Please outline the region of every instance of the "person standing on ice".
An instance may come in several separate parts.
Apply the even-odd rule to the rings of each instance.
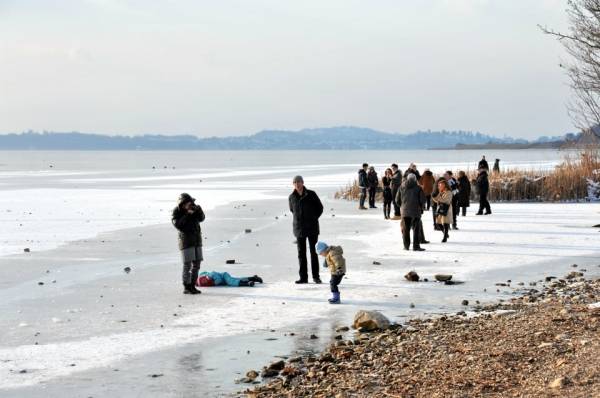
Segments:
[[[323,206],[319,198],[315,192],[305,188],[302,176],[296,176],[293,180],[294,191],[289,195],[289,207],[290,211],[293,215],[293,232],[297,240],[297,244],[299,264],[299,273],[300,279],[295,282],[297,284],[304,284],[308,283],[308,276],[306,250],[306,241],[308,240],[311,259],[311,266],[313,281],[319,285],[321,282],[319,271],[319,264],[318,257],[315,246],[318,240],[318,236],[320,232],[319,225],[319,218],[323,212]]]
[[[391,187],[390,187],[392,175],[392,171],[390,168],[386,168],[384,177],[382,177],[383,191],[383,205],[384,219],[390,219],[391,207],[392,199],[393,201]]]
[[[402,182],[402,174],[398,167],[395,163],[391,165],[392,172],[393,172],[391,180],[391,184],[390,184],[392,192],[392,201],[394,209],[394,215],[392,220],[399,220],[401,217],[400,212],[400,208],[399,204],[395,201],[396,196]]]
[[[369,204],[369,208],[373,209],[378,208],[375,206],[376,196],[377,190],[379,186],[379,181],[377,173],[375,170],[374,166],[370,166],[367,175],[368,184]]]
[[[363,163],[362,168],[358,172],[358,185],[360,190],[359,205],[359,210],[366,210],[365,203],[366,198],[369,185],[367,171],[368,167],[368,163]]]
[[[442,225],[442,230],[444,234],[442,243],[445,243],[449,237],[449,232],[450,224],[453,220],[452,209],[452,193],[450,190],[450,186],[447,180],[444,179],[439,181],[437,185],[439,193],[433,198],[434,202],[437,203],[436,216],[436,222],[438,225]]]
[[[410,237],[411,228],[413,231],[413,251],[425,251],[420,246],[422,236],[420,228],[422,227],[421,218],[422,210],[425,204],[425,196],[422,189],[418,184],[416,175],[410,172],[397,194],[396,200],[401,206],[401,213],[402,217],[401,226],[404,248],[404,250],[409,250],[411,242]]]
[[[469,180],[464,171],[459,171],[458,186],[458,198],[457,202],[458,208],[458,212],[462,211],[462,216],[466,216],[467,209],[470,205],[471,185]]]
[[[183,294],[198,294],[202,293],[194,287],[198,276],[201,261],[203,260],[202,245],[202,236],[200,224],[205,220],[205,215],[201,207],[195,204],[195,199],[186,193],[182,193],[179,198],[178,206],[173,209],[172,216],[172,223],[179,232],[179,248],[181,253],[183,264],[182,280],[184,288]]]
[[[316,249],[318,254],[325,257],[324,267],[328,268],[331,274],[330,285],[332,294],[332,298],[328,300],[330,304],[340,304],[340,293],[338,287],[346,273],[346,264],[345,259],[343,256],[343,250],[341,246],[329,246],[324,242],[317,242]]]
[[[479,209],[476,215],[484,215],[483,211],[485,210],[485,215],[491,214],[491,208],[489,202],[487,198],[489,191],[489,185],[488,174],[485,169],[480,169],[479,174],[476,181],[476,184],[480,199],[479,202]]]

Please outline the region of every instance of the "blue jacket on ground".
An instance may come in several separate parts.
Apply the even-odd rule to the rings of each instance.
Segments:
[[[238,278],[232,277],[229,273],[225,272],[221,273],[212,271],[214,272],[201,272],[198,276],[206,276],[210,278],[214,281],[215,286],[225,285],[235,287],[239,287],[241,281],[248,278]]]

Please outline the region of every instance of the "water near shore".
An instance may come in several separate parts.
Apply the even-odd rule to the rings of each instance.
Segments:
[[[459,310],[462,299],[489,301],[512,296],[511,288],[492,288],[494,283],[508,279],[526,282],[562,268],[566,262],[593,263],[598,257],[598,231],[590,227],[599,216],[599,204],[495,204],[493,216],[458,219],[461,230],[451,232],[450,244],[442,245],[428,221],[424,231],[432,242],[424,253],[401,251],[398,223],[383,220],[379,210],[358,213],[353,203],[333,200],[334,191],[352,180],[361,162],[374,163],[379,171],[393,161],[403,168],[413,160],[423,169],[475,168],[481,151],[321,152],[1,152],[0,160],[0,394],[9,396],[132,395],[180,396],[189,392],[207,396],[225,395],[240,388],[233,381],[250,368],[257,368],[277,356],[324,348],[338,325],[348,324],[356,309],[379,309],[398,323],[415,316]],[[326,209],[321,221],[322,240],[343,245],[350,269],[341,287],[343,306],[327,305],[328,285],[294,286],[297,264],[287,200],[293,175],[303,174],[308,187],[320,193]],[[175,232],[170,223],[170,211],[180,191],[190,192],[206,210],[204,270],[226,270],[235,275],[260,274],[267,283],[253,288],[208,288],[198,297],[182,296],[179,283],[179,260]],[[488,151],[487,159],[502,158],[503,166],[550,167],[561,160],[561,152],[545,151]],[[410,284],[402,276],[412,268],[427,278],[438,272],[451,273],[464,285],[445,286],[434,283]],[[225,265],[226,259],[237,259],[234,265]],[[129,275],[122,271],[127,265],[133,269]]]

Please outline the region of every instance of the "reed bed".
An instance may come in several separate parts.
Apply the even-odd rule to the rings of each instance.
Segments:
[[[589,148],[579,153],[576,157],[568,156],[558,165],[554,169],[540,170],[531,169],[527,170],[510,168],[502,168],[499,173],[490,172],[489,176],[490,190],[488,199],[495,202],[526,201],[554,202],[559,201],[579,201],[600,200],[600,150],[596,148]],[[360,194],[360,190],[356,181],[341,189],[335,194],[336,198],[351,200],[357,200]],[[471,200],[478,200],[478,195],[475,180],[477,175],[477,171],[466,171],[472,186]],[[380,201],[382,195],[380,186],[377,200]],[[459,169],[452,172],[457,176]]]

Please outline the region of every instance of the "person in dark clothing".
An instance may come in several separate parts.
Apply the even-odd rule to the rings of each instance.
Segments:
[[[456,219],[458,211],[458,195],[459,191],[458,186],[458,182],[453,176],[453,172],[449,170],[444,174],[445,178],[449,185],[452,196],[452,202],[451,204],[453,212],[453,217],[452,228],[456,230],[458,229],[457,224],[457,219]]]
[[[485,155],[483,155],[481,160],[480,160],[478,164],[478,168],[479,170],[484,169],[489,172],[489,166],[487,161],[486,160]]]
[[[404,174],[404,178],[407,178],[409,174],[414,174],[416,177],[418,182],[421,178],[421,176],[418,170],[417,171],[417,166],[413,163],[411,163],[408,168],[405,172]]]
[[[383,200],[384,204],[383,205],[384,219],[390,219],[391,208],[392,198],[393,200],[391,187],[390,187],[392,175],[392,171],[390,168],[386,168],[384,177],[382,177],[383,191]]]
[[[469,180],[464,171],[459,171],[458,186],[458,200],[457,202],[459,210],[462,210],[462,216],[466,216],[467,207],[471,206],[470,205],[471,185]]]
[[[476,184],[480,199],[479,202],[479,209],[477,215],[484,215],[483,211],[486,210],[485,215],[491,214],[491,209],[490,204],[487,198],[489,191],[489,183],[487,170],[483,169],[480,169],[479,174],[476,181]]]
[[[367,175],[368,184],[369,204],[369,208],[377,208],[375,204],[377,189],[379,187],[379,183],[378,176],[373,166],[370,166]]]
[[[398,165],[394,163],[391,165],[392,173],[391,184],[390,184],[392,192],[392,198],[394,209],[394,215],[393,220],[400,220],[400,208],[399,203],[397,203],[395,199],[397,195],[397,193],[400,188],[402,181],[402,175],[399,169],[398,170]]]
[[[397,195],[396,201],[401,204],[401,213],[402,217],[401,226],[404,248],[405,250],[409,250],[411,241],[410,238],[410,232],[413,228],[413,251],[425,251],[420,247],[421,239],[421,234],[420,229],[421,225],[420,220],[423,207],[425,203],[425,196],[420,186],[418,185],[416,175],[410,173],[402,185]]]
[[[179,248],[181,252],[183,264],[182,280],[184,288],[183,294],[198,294],[202,293],[194,287],[198,276],[201,261],[203,260],[202,245],[202,236],[200,224],[205,220],[205,215],[201,207],[195,204],[195,199],[186,193],[182,193],[179,198],[178,206],[173,209],[172,214],[172,223],[179,232]]]
[[[293,178],[294,191],[289,195],[289,206],[290,210],[293,215],[293,232],[297,240],[297,244],[299,264],[299,273],[300,279],[295,282],[298,284],[303,284],[308,283],[308,276],[306,250],[306,242],[308,238],[311,260],[311,266],[313,281],[316,283],[321,283],[319,272],[319,262],[315,246],[318,241],[318,236],[320,232],[318,219],[323,214],[323,206],[319,198],[315,192],[305,188],[303,179],[300,175]]]
[[[364,206],[367,195],[367,191],[369,186],[367,173],[368,165],[367,163],[363,163],[362,168],[358,172],[358,185],[360,190],[359,205],[359,210],[365,210],[368,209]]]
[[[429,169],[425,169],[425,170],[419,181],[419,186],[420,184],[425,194],[426,200],[426,206],[425,210],[429,211],[431,206],[431,196],[434,189],[435,181],[433,174]]]
[[[493,168],[493,173],[496,174],[500,173],[500,167],[499,165],[500,159],[495,159],[495,162]]]
[[[448,242],[449,234],[449,227],[450,223],[453,219],[452,214],[452,195],[448,181],[444,179],[438,183],[438,194],[432,199],[438,204],[437,208],[436,223],[442,226],[443,236],[442,243]]]
[[[434,230],[442,230],[443,226],[437,223],[437,213],[438,203],[434,200],[439,194],[439,183],[446,180],[444,176],[438,178],[435,182],[432,193],[432,204],[431,206],[433,218],[433,222]]]

